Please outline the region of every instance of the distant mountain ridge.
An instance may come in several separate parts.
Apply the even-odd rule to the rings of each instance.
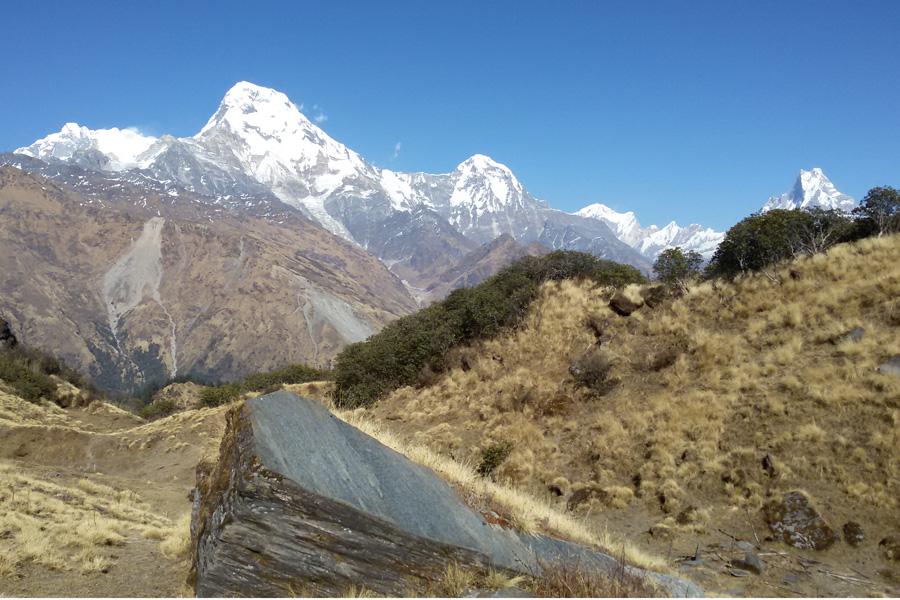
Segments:
[[[480,153],[461,162],[452,172],[438,174],[397,172],[377,167],[317,127],[284,93],[243,81],[230,88],[203,128],[194,137],[146,136],[133,129],[90,129],[71,123],[9,156],[3,162],[52,177],[54,171],[76,166],[177,198],[184,196],[257,214],[293,208],[336,235],[360,246],[379,258],[417,296],[441,279],[440,272],[451,269],[480,246],[507,235],[523,247],[536,242],[550,249],[580,250],[650,271],[653,260],[665,249],[678,246],[710,258],[725,234],[698,224],[643,227],[633,212],[618,212],[603,204],[592,204],[570,215],[532,196],[508,167]],[[792,190],[769,200],[762,209],[820,207],[850,210],[856,201],[836,189],[820,168],[801,172]],[[40,162],[27,163],[26,156]]]
[[[595,203],[585,207],[575,213],[580,216],[599,220],[607,224],[616,234],[618,238],[640,252],[649,259],[655,259],[662,251],[670,248],[679,247],[686,251],[696,251],[709,260],[725,234],[695,223],[684,227],[680,226],[674,221],[661,228],[655,225],[644,228],[640,224],[634,213],[630,211],[623,213],[618,212],[603,204]]]
[[[676,247],[697,252],[709,261],[726,233],[696,224],[681,226],[674,221],[661,228],[655,225],[643,228],[633,211],[619,212],[601,203],[595,203],[580,209],[576,215],[601,221],[607,225],[620,240],[640,252],[649,259],[655,259],[663,250]],[[806,209],[817,208],[850,212],[857,204],[853,198],[837,190],[821,168],[816,167],[808,171],[801,170],[792,189],[778,196],[773,196],[762,206],[761,213],[774,209]]]

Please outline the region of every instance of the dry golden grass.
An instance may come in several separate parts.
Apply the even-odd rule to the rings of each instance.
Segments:
[[[636,597],[642,598],[660,596],[660,592],[645,579],[629,573],[623,568],[619,568],[616,572],[609,574],[581,568],[577,565],[558,564],[554,565],[545,565],[540,576],[529,580],[527,588],[535,597],[566,598],[613,598]]]
[[[119,490],[84,479],[72,485],[51,482],[24,474],[20,465],[0,461],[0,531],[8,533],[0,542],[0,571],[12,575],[20,564],[31,562],[59,570],[102,571],[114,563],[114,547],[126,544],[131,536],[142,534],[150,538],[162,539],[160,550],[165,556],[174,557],[172,539],[182,539],[184,526],[182,521],[174,525],[168,518],[155,513],[132,491]]]
[[[191,543],[191,534],[190,530],[191,518],[190,513],[185,513],[182,517],[175,522],[166,532],[160,543],[160,549],[163,555],[170,559],[176,559],[185,557],[190,549]]]
[[[443,478],[463,490],[471,502],[495,507],[517,528],[526,532],[543,532],[564,537],[573,541],[604,548],[621,547],[627,561],[632,564],[646,568],[660,570],[666,568],[662,561],[641,551],[632,545],[611,539],[605,532],[601,534],[593,530],[581,519],[574,518],[559,511],[546,502],[519,489],[478,476],[470,465],[458,462],[423,445],[407,442],[394,434],[385,426],[368,418],[368,413],[364,409],[348,410],[333,409],[334,415],[413,461],[434,471]]]
[[[450,597],[457,598],[462,596],[472,587],[476,580],[476,576],[474,572],[463,568],[456,562],[449,562],[446,567],[438,585],[437,595],[444,597]]]
[[[877,365],[900,351],[900,237],[893,236],[844,245],[776,269],[774,279],[762,275],[695,285],[683,297],[653,311],[645,308],[626,318],[616,316],[607,306],[610,291],[568,281],[546,283],[521,328],[459,352],[460,364],[423,389],[402,388],[356,419],[390,424],[401,443],[436,463],[451,458],[454,465],[477,464],[482,449],[503,441],[513,444],[509,458],[493,473],[495,481],[523,496],[548,498],[550,486],[569,494],[586,486],[605,491],[575,509],[599,524],[605,510],[641,505],[675,517],[690,507],[720,511],[759,508],[767,493],[800,486],[842,508],[864,501],[873,521],[896,518],[900,500],[900,379],[877,373]],[[612,362],[610,377],[619,383],[602,397],[576,386],[569,365],[599,343],[600,349]],[[562,514],[577,526],[567,536],[581,540],[591,526]],[[860,342],[842,340],[842,336],[856,326],[866,329]],[[480,480],[470,485],[484,489],[494,482]],[[527,529],[542,517],[523,517]]]
[[[145,539],[158,542],[159,553],[168,560],[183,560],[189,545],[189,513],[177,519],[152,508],[134,491],[107,486],[92,474],[94,468],[80,459],[71,465],[81,478],[47,478],[37,474],[45,471],[31,469],[26,462],[0,462],[0,574],[13,576],[28,562],[52,569],[85,573],[107,571],[116,561],[116,548]],[[226,407],[188,411],[149,423],[102,402],[95,402],[84,408],[64,410],[51,403],[30,403],[0,389],[0,435],[14,435],[17,431],[26,430],[42,436],[47,444],[29,447],[23,456],[60,453],[60,457],[101,454],[110,466],[129,461],[129,451],[159,447],[159,455],[182,450],[187,458],[204,451],[215,453]],[[122,454],[118,463],[113,454]],[[132,460],[141,460],[131,453]]]

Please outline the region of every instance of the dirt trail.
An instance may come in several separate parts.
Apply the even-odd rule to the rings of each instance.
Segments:
[[[35,406],[0,391],[0,471],[19,482],[11,492],[0,497],[0,553],[13,558],[0,561],[0,596],[177,596],[189,591],[185,587],[188,564],[183,552],[176,556],[162,551],[165,536],[186,528],[196,465],[205,456],[215,453],[224,423],[224,409],[192,410],[150,423],[109,405],[98,403],[86,408],[64,410],[49,405]],[[81,519],[89,536],[92,524],[117,518],[117,513],[134,515],[115,522],[119,536],[113,536],[113,543],[84,542],[81,528],[70,537],[62,537],[66,519]],[[41,544],[64,559],[57,564],[29,556],[29,544]],[[40,523],[48,538],[28,539],[22,523]],[[99,556],[98,563],[91,564],[87,557]]]

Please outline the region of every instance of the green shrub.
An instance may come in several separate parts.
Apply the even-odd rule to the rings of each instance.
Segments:
[[[294,364],[274,371],[251,374],[239,382],[205,387],[200,393],[200,403],[205,406],[218,406],[238,399],[245,392],[270,392],[278,389],[283,385],[303,383],[325,379],[328,374],[324,371],[300,364]]]
[[[57,384],[50,376],[55,376],[88,392],[93,396],[97,395],[96,389],[84,380],[79,373],[58,359],[33,348],[19,344],[9,348],[0,349],[0,378],[13,388],[20,397],[30,401],[36,401],[42,397],[51,400],[55,400]]]
[[[177,408],[175,403],[172,399],[164,398],[159,398],[146,405],[140,409],[139,414],[142,418],[149,420],[153,420],[165,417],[174,413]]]
[[[269,372],[252,374],[244,378],[240,384],[243,391],[265,391],[280,387],[281,385],[305,383],[311,381],[321,380],[325,375],[322,371],[300,364],[296,364]]]
[[[581,279],[593,281],[600,285],[617,286],[646,281],[637,269],[578,252],[556,251],[541,257],[525,257],[475,287],[455,290],[444,300],[394,322],[364,342],[353,344],[344,349],[335,361],[334,377],[335,383],[334,399],[337,405],[344,407],[368,406],[396,388],[417,383],[422,373],[440,373],[448,367],[446,363],[449,351],[458,346],[480,339],[490,338],[521,321],[543,282],[550,280]]]
[[[242,392],[241,387],[236,384],[224,384],[219,386],[205,387],[200,393],[200,401],[201,405],[209,407],[219,406],[235,400],[239,398]]]
[[[679,247],[667,249],[660,253],[653,265],[653,271],[661,282],[671,289],[686,291],[688,283],[693,279],[699,276],[703,262],[703,256],[695,251],[684,251]]]
[[[17,350],[3,352],[0,356],[0,379],[13,388],[18,396],[26,400],[34,402],[42,398],[49,400],[55,399],[57,386],[50,376],[41,371],[38,363],[33,363],[21,352]]]
[[[481,477],[488,477],[506,460],[512,451],[513,447],[512,443],[508,442],[500,442],[489,446],[483,449],[481,453],[481,461],[476,471]]]
[[[890,186],[871,188],[859,205],[853,212],[860,217],[872,234],[882,235],[891,233],[900,232],[900,191]]]

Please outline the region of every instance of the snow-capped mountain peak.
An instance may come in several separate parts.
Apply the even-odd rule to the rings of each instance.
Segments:
[[[469,206],[481,212],[499,210],[511,204],[521,203],[524,190],[523,186],[508,167],[485,155],[475,154],[458,165],[455,172],[457,176],[456,184],[450,199],[451,206]]]
[[[275,136],[299,122],[311,123],[290,100],[285,94],[276,90],[259,86],[242,80],[236,84],[226,92],[217,110],[194,138],[201,137],[210,130],[226,122],[238,131],[248,123],[258,127],[263,134]]]
[[[644,237],[644,233],[634,212],[630,211],[621,213],[601,203],[595,203],[587,206],[574,213],[579,216],[596,219],[605,222],[613,231],[620,240],[632,246],[638,242]]]
[[[771,196],[761,210],[765,212],[774,209],[785,209],[789,210],[811,208],[833,209],[848,212],[856,206],[855,199],[839,191],[825,174],[821,168],[816,167],[810,170],[801,170],[792,189],[779,196]]]
[[[148,152],[158,138],[141,134],[137,129],[131,128],[120,129],[116,128],[92,130],[73,122],[64,124],[61,130],[36,141],[29,146],[16,149],[15,152],[44,160],[57,160],[66,161],[82,158],[91,162],[84,166],[99,167],[105,170],[115,171],[144,166],[154,159],[153,153]]]
[[[246,82],[238,82],[226,93],[217,111],[194,138],[199,141],[211,141],[224,136],[240,143],[229,145],[236,158],[245,166],[250,168],[262,183],[271,183],[284,173],[314,168],[323,159],[328,162],[346,163],[339,171],[348,171],[365,168],[364,162],[357,154],[333,139],[313,123],[281,92]]]
[[[226,93],[216,112],[193,139],[218,161],[235,166],[269,188],[285,203],[306,210],[327,229],[347,239],[353,239],[345,227],[326,210],[325,201],[333,194],[348,185],[358,190],[363,181],[377,180],[378,174],[359,155],[329,136],[307,118],[284,93],[247,82],[238,82]]]
[[[610,227],[619,239],[652,260],[666,249],[679,247],[686,251],[690,250],[698,252],[707,259],[711,258],[718,245],[724,237],[723,233],[694,224],[683,227],[672,221],[661,228],[655,225],[643,228],[632,211],[620,213],[603,204],[598,203],[589,205],[574,213],[579,216],[600,220]]]

